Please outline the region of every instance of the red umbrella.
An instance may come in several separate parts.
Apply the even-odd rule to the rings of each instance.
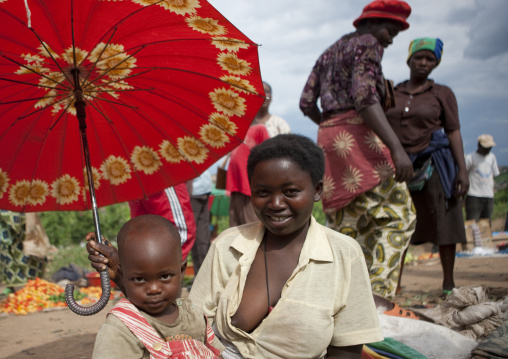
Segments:
[[[96,0],[0,0],[0,149],[0,208],[16,211],[93,210],[96,221],[96,236],[101,239],[96,207],[144,197],[195,177],[241,143],[251,122],[264,100],[256,45],[230,23],[205,0],[128,0],[118,1]],[[106,277],[102,278],[103,286],[110,283],[105,270]],[[91,191],[91,201],[85,197]]]

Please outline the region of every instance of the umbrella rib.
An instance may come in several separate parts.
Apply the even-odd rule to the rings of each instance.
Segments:
[[[38,87],[45,88],[53,90],[65,91],[69,89],[66,88],[63,88],[53,87],[42,85],[34,83],[31,83],[20,81],[7,78],[0,77],[0,80],[17,83],[34,87]]]
[[[223,41],[216,38],[186,38],[188,39],[182,38],[184,39],[169,39],[151,42],[139,46],[150,46],[155,45],[162,43],[176,42],[181,41],[205,41],[210,42],[219,41]],[[262,46],[251,41],[250,43],[242,40],[238,40],[234,39],[236,40],[226,40],[229,42],[233,42],[245,44],[259,47]],[[137,46],[126,50],[123,52],[127,52],[130,51],[135,48],[139,47]]]
[[[113,31],[117,31],[118,25],[124,22],[131,17],[132,17],[138,13],[147,9],[151,7],[159,4],[168,0],[159,0],[151,4],[145,5],[144,5],[140,8],[130,13],[115,24],[111,26],[109,30],[107,30],[103,36],[99,39],[99,42],[104,38],[106,34],[114,28],[115,30]],[[94,49],[98,46],[96,45],[92,48]]]
[[[71,97],[72,96],[68,96],[58,101],[47,105],[28,114],[20,117],[19,116],[17,120],[21,120],[26,118],[38,112],[45,110],[51,106],[52,106],[61,102],[62,102]]]
[[[166,138],[169,140],[171,137],[166,133],[162,131],[155,125],[151,119],[144,115],[142,110],[135,108],[139,111],[136,113]],[[187,157],[176,145],[176,143],[173,143],[174,146],[181,155],[193,170],[196,174],[200,172],[192,165],[191,160],[187,158]],[[108,120],[107,117],[103,115],[114,129],[114,133],[118,133],[113,122]],[[189,134],[191,134],[186,128],[182,126],[175,121],[179,127],[180,127]],[[124,150],[127,155],[128,155],[125,145],[117,135],[119,141],[123,144]],[[165,97],[158,94],[154,94],[164,98],[169,99]],[[189,107],[185,106],[188,110],[193,111]],[[127,120],[126,123],[130,125]],[[195,115],[202,117],[198,114]],[[125,105],[123,105],[129,107],[131,106]],[[143,190],[144,194],[146,192]]]
[[[74,23],[74,0],[71,0],[71,15],[70,13],[71,19],[71,37],[72,41],[73,59],[73,63],[76,70],[77,72],[78,66],[76,60],[76,48],[75,44]],[[81,89],[79,82],[79,75],[75,77],[74,85],[74,89],[77,90],[77,89]]]
[[[155,70],[171,70],[175,71],[184,72],[200,76],[219,81],[230,86],[232,86],[242,90],[243,91],[249,92],[251,94],[259,96],[265,98],[267,98],[254,91],[249,90],[239,86],[216,77],[198,72],[190,70],[176,68],[168,67],[149,67],[147,68],[151,68]],[[146,67],[139,67],[139,69],[143,69]]]
[[[119,135],[119,133],[115,125],[112,121],[109,121],[106,116],[107,123],[112,127],[113,131],[113,132],[118,141],[121,145],[122,150],[123,150],[126,157],[130,159],[130,155],[126,145],[122,138]],[[146,192],[144,188],[143,187],[143,183],[140,178],[139,175],[138,171],[134,169],[133,173],[135,176],[146,199]],[[100,107],[98,103],[96,107]],[[112,195],[116,197],[115,193]],[[115,202],[117,202],[116,198],[115,197]],[[126,120],[127,124],[129,124],[128,120],[127,122]]]
[[[145,47],[141,47],[140,49],[135,52],[124,59],[120,62],[103,73],[92,81],[89,81],[89,82],[85,87],[84,89],[90,85],[94,83],[98,80],[104,77],[110,72],[114,70],[118,69],[118,66],[125,62],[142,50]]]
[[[143,74],[151,72],[153,70],[148,70],[135,74],[131,75],[117,79],[104,83],[98,86],[95,86],[94,84],[93,88],[99,88],[102,86],[106,86],[113,83],[121,83],[121,81],[123,81],[127,79],[133,78]],[[86,88],[93,83],[89,82],[84,88]],[[87,92],[93,92],[93,90],[87,90]]]
[[[99,61],[107,46],[111,41],[113,37],[118,29],[118,25],[124,22],[129,18],[142,11],[158,4],[167,0],[160,0],[152,4],[147,5],[131,13],[119,21],[108,30],[106,34],[114,28],[113,32],[110,37],[97,60],[92,67],[88,74],[86,78],[80,86],[84,85],[89,78],[91,73],[95,69],[96,65]],[[74,36],[73,17],[71,18],[72,26],[72,34],[73,48],[75,51],[74,40]],[[93,47],[92,51],[96,48],[98,44]],[[110,58],[116,56],[118,53],[109,57]],[[102,74],[99,78],[103,77],[106,74]],[[83,63],[85,59],[83,59],[79,66]],[[71,2],[71,6],[73,7],[73,2]],[[104,34],[99,41],[105,36]],[[73,10],[71,10],[72,14],[73,16]],[[124,54],[125,52],[119,52]],[[102,59],[103,61],[108,59]],[[143,47],[145,45],[140,45]],[[98,78],[94,80],[95,82]],[[141,48],[138,52],[142,49]]]
[[[165,94],[158,92],[152,92],[153,95],[158,96],[166,100],[170,101],[183,107],[187,110],[193,113],[197,116],[201,118],[205,121],[209,121],[207,117],[200,114],[195,111],[192,106],[183,104],[181,101],[177,101],[169,97]],[[221,125],[217,126],[217,123],[213,122],[213,124],[222,129],[226,133],[230,135],[233,138],[240,142],[244,141],[232,132]],[[193,135],[184,127],[186,126],[181,126],[178,122],[173,120],[178,126],[188,134]],[[144,116],[141,116],[156,129],[151,120]],[[164,137],[169,138],[168,133],[162,133]],[[183,153],[181,153],[186,160],[189,164],[190,162]],[[140,114],[142,110],[140,108],[137,113]],[[218,80],[218,79],[211,77],[214,79]],[[260,96],[259,94],[256,95]],[[177,99],[180,100],[182,99]]]
[[[98,56],[96,61],[94,62],[92,67],[88,73],[86,77],[81,85],[82,86],[87,82],[96,66],[101,59],[102,55],[106,49],[111,40],[115,34],[117,30],[117,28],[115,28],[106,44],[106,46],[104,46],[99,56]],[[95,51],[96,45],[92,50],[91,52],[93,52],[94,49]],[[85,60],[84,58],[80,64],[81,65]]]
[[[30,71],[35,74],[47,79],[48,80],[58,85],[62,85],[62,83],[60,83],[49,77],[30,68],[23,64],[18,62],[15,60],[8,57],[4,55],[0,55],[10,61],[16,64],[21,67],[22,67]],[[30,84],[33,86],[48,87],[46,88],[56,89],[56,87],[52,87],[35,84]],[[64,85],[63,84],[64,89],[62,90],[70,90],[71,88]],[[11,80],[11,81],[16,82],[18,81]],[[22,83],[24,82],[19,82]]]
[[[32,186],[33,180],[38,169],[39,163],[43,152],[41,149],[37,154],[37,159],[35,163],[34,169],[31,176],[32,180],[30,184],[30,186]],[[43,146],[46,142],[49,135],[49,130],[45,135],[43,140],[41,148],[43,147]],[[23,206],[23,212],[26,210],[26,206],[29,204],[26,202],[25,203]],[[35,125],[35,120],[34,123]]]
[[[58,123],[63,116],[67,111],[72,104],[71,101],[67,106],[61,113],[57,119],[54,123],[54,124],[50,126],[50,131],[53,130],[53,129]]]
[[[59,97],[61,95],[50,95],[52,96],[47,96],[28,98],[14,101],[10,101],[6,102],[0,101],[0,105],[9,104],[20,103],[29,101],[38,100],[49,98]]]
[[[44,43],[33,29],[32,30],[32,31],[51,58],[56,66],[58,67],[60,71],[65,77],[69,83],[72,83],[71,79],[69,78],[67,74],[56,60],[53,55],[51,51],[48,50],[48,46]],[[62,84],[58,82],[57,82],[52,79],[49,78],[49,79],[57,84]],[[70,87],[66,87],[66,89],[70,90],[72,88]]]
[[[152,93],[157,96],[161,97],[169,101],[176,103],[185,108],[189,111],[193,112],[195,115],[209,121],[208,118],[202,116],[198,113],[195,112],[192,108],[192,106],[187,106],[170,98],[166,95],[164,95],[160,93],[154,93],[156,92]],[[218,126],[218,124],[214,122],[213,123],[214,125],[222,129],[223,130],[233,138],[242,143],[243,139],[239,138],[238,136],[222,126],[222,125]],[[184,126],[180,126],[182,129],[189,133]]]
[[[151,126],[167,139],[170,140],[171,136],[167,133],[159,128],[154,124],[155,122],[140,109],[136,113],[142,118]],[[194,111],[191,106],[186,106],[168,97],[158,93],[152,93],[156,96],[158,96],[175,103],[183,107],[197,116],[201,118],[206,121],[207,118]],[[177,144],[170,141],[175,148],[185,160],[195,173],[198,174],[199,172],[194,166],[189,158],[178,148]],[[183,126],[177,121],[170,117],[173,122],[185,132],[189,135],[194,135],[184,126]],[[227,129],[225,132],[229,134],[233,138],[240,142],[244,141],[229,131]]]
[[[132,106],[119,102],[117,102],[103,98],[87,94],[87,97],[90,97],[94,99],[103,101],[111,103],[115,105],[123,106],[126,107],[137,110],[138,108],[139,107]],[[88,104],[89,102],[89,101],[85,99]]]
[[[97,106],[91,101],[87,101],[87,103],[91,106],[101,115],[102,115],[107,122],[112,123],[111,119],[107,117],[107,115]]]
[[[100,93],[119,92],[127,92],[146,91],[152,91],[156,88],[148,88],[144,89],[138,88],[140,89],[110,89],[102,90],[104,89],[92,90],[88,90],[87,93]],[[0,103],[1,105],[1,100]]]

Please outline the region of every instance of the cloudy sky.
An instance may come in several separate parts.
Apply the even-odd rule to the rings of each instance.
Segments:
[[[408,30],[399,34],[385,52],[382,64],[385,77],[397,83],[409,78],[409,70],[406,64],[407,51],[410,40],[419,37],[440,37],[444,43],[444,53],[441,65],[429,76],[437,82],[449,86],[454,92],[458,101],[462,135],[466,154],[476,149],[478,135],[485,133],[492,134],[497,144],[493,151],[500,165],[508,166],[508,20],[508,0],[406,0],[412,8],[412,13],[408,20],[411,26]],[[306,135],[316,140],[318,127],[299,111],[299,97],[313,65],[322,52],[344,34],[354,31],[352,22],[370,0],[319,0],[305,1],[283,0],[209,0],[218,10],[252,40],[261,45],[259,52],[263,79],[273,86],[273,100],[269,111],[286,119],[291,125],[293,132]]]

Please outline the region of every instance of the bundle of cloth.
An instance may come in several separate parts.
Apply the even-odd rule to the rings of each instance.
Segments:
[[[503,313],[503,321],[500,326],[484,338],[477,347],[472,350],[472,359],[485,359],[504,358],[508,358],[508,295],[500,305],[501,310]]]
[[[455,331],[469,338],[479,341],[500,326],[503,321],[503,312],[500,304],[489,301],[486,291],[480,286],[465,286],[467,287],[454,288],[447,300],[433,308],[419,310],[418,313],[424,316],[434,323],[442,325]]]
[[[501,303],[496,303],[489,301],[486,291],[480,286],[454,288],[447,300],[433,308],[414,310],[423,320],[416,320],[386,315],[378,311],[379,319],[383,335],[386,339],[391,338],[413,349],[428,359],[462,359],[466,358],[481,359],[508,358],[508,297]],[[394,356],[374,356],[380,353],[379,349],[406,358],[401,351],[387,350],[388,347],[373,347],[364,349],[363,358],[391,358]],[[378,351],[369,357],[370,350]]]
[[[382,333],[385,338],[391,338],[413,349],[428,359],[440,359],[444,358],[451,359],[461,359],[470,358],[471,351],[479,344],[476,341],[461,334],[449,328],[423,320],[414,320],[401,317],[389,316],[378,312]],[[418,358],[415,356],[410,358]]]

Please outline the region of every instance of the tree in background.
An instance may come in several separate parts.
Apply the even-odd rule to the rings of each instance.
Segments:
[[[46,212],[40,213],[41,220],[51,243],[57,247],[73,245],[83,242],[86,234],[94,231],[94,225],[92,211],[64,211],[60,212]],[[98,209],[102,235],[109,239],[115,239],[120,228],[124,223],[130,219],[130,212],[127,203],[122,203],[100,208]]]

